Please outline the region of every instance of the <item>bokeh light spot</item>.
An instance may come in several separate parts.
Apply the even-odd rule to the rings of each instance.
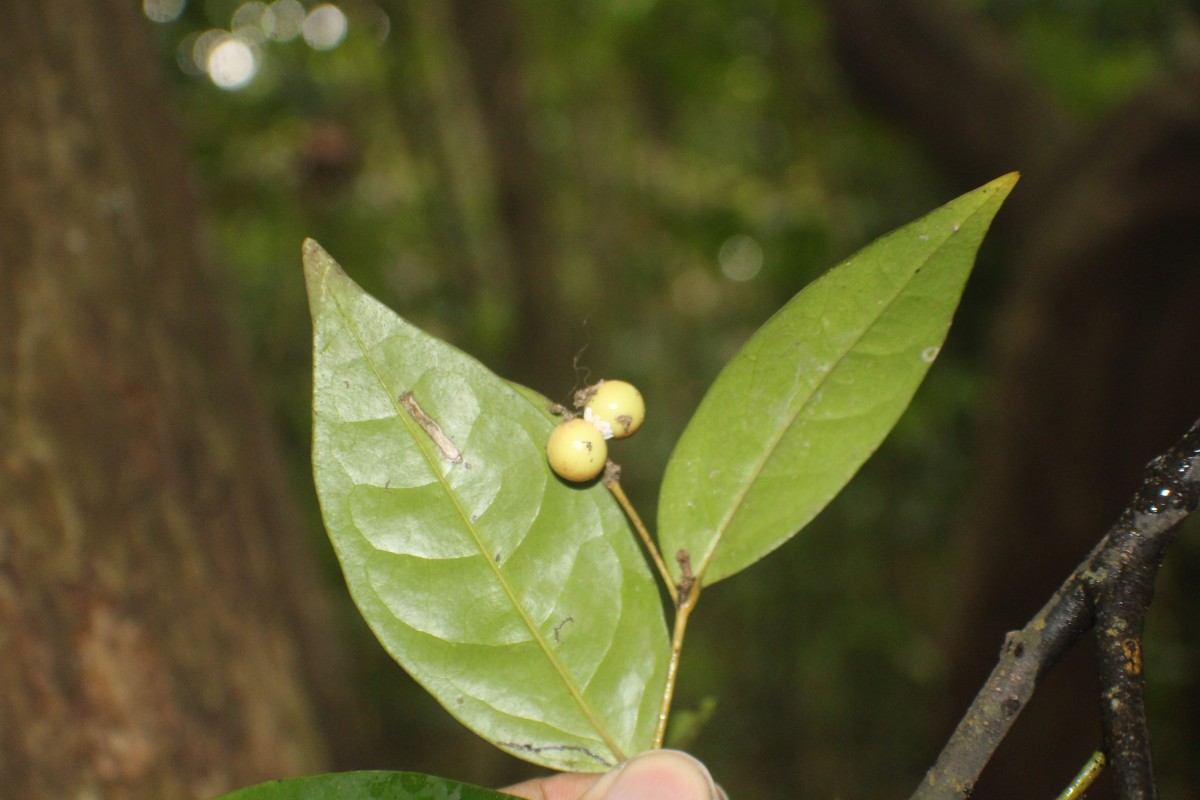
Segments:
[[[157,23],[167,23],[172,22],[180,16],[186,5],[186,0],[143,0],[142,6],[144,15],[150,20]]]
[[[176,60],[179,67],[185,74],[193,76],[201,76],[206,74],[203,63],[197,61],[196,55],[201,34],[195,33],[190,33],[182,39],[176,50]]]
[[[250,81],[257,71],[257,60],[251,47],[245,42],[233,36],[227,36],[208,51],[206,69],[211,79],[218,87],[229,90],[240,89]]]
[[[199,74],[207,75],[210,55],[214,48],[231,36],[227,31],[217,29],[209,29],[190,39],[192,43],[191,50],[191,58],[195,66],[199,70]]]
[[[234,13],[231,20],[231,30],[236,37],[244,42],[253,46],[262,43],[267,39],[274,27],[273,13],[265,3],[258,0],[242,4]]]
[[[345,37],[348,25],[347,18],[340,8],[332,4],[323,4],[316,7],[309,12],[303,23],[302,31],[305,41],[316,50],[329,50],[338,46]]]
[[[744,234],[738,234],[727,239],[722,245],[718,253],[718,259],[721,271],[729,279],[742,282],[752,279],[759,273],[763,262],[763,251],[756,239]]]
[[[290,41],[300,35],[306,16],[305,9],[298,0],[275,0],[269,7],[272,22],[272,26],[269,34],[272,39],[279,42],[285,42]]]

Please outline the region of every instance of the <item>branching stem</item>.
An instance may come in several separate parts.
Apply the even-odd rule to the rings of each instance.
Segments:
[[[1008,634],[999,661],[924,780],[913,794],[911,800],[964,800],[970,796],[984,767],[1031,696],[1039,681],[1083,634],[1095,626],[1100,647],[1100,670],[1105,750],[1118,800],[1153,800],[1155,792],[1142,689],[1143,680],[1141,634],[1157,571],[1183,520],[1200,505],[1200,420],[1196,421],[1178,442],[1148,465],[1142,484],[1124,513],[1025,628]]]
[[[664,740],[677,677],[687,623],[699,597],[701,583],[692,572],[689,555],[686,550],[680,550],[676,557],[680,566],[681,580],[676,584],[665,563],[657,546],[636,510],[625,494],[619,482],[620,466],[609,460],[602,482],[617,500],[633,525],[650,556],[672,601],[675,613],[667,675],[658,717],[653,745],[655,749],[662,748]]]
[[[671,649],[667,675],[654,741],[654,748],[661,748],[665,738],[667,724],[674,691],[686,628],[689,617],[699,598],[701,582],[692,576],[686,551],[680,550],[679,559],[684,577],[675,593],[680,598],[676,603],[676,612],[672,634]]]

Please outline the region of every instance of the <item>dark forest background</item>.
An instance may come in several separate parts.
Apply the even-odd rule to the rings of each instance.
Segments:
[[[838,500],[783,551],[708,595],[690,630],[676,708],[711,714],[689,746],[735,797],[903,798],[915,787],[996,656],[1005,631],[1022,626],[1121,511],[1144,465],[1200,413],[1200,6],[1184,0],[806,0],[529,0],[279,2],[50,0],[0,6],[0,448],[0,796],[203,797],[269,777],[365,767],[424,771],[495,786],[533,772],[462,729],[382,654],[350,605],[319,522],[308,465],[310,333],[298,254],[303,237],[317,238],[363,286],[410,320],[477,356],[499,373],[563,400],[587,375],[635,381],[649,400],[648,426],[623,452],[627,493],[653,519],[657,477],[702,391],[749,333],[810,280],[869,240],[1010,169],[1024,175],[987,242],[946,348],[899,428]],[[1146,664],[1161,797],[1193,797],[1200,777],[1200,546],[1195,523],[1169,553],[1149,622]],[[1054,797],[1101,741],[1092,655],[1081,647],[1048,678],[981,782],[977,798]],[[248,56],[257,70],[238,88],[228,83]]]

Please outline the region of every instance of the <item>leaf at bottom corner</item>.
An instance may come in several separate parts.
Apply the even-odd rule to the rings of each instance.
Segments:
[[[420,773],[380,771],[359,771],[269,781],[223,795],[213,800],[512,800],[512,796],[489,789]]]

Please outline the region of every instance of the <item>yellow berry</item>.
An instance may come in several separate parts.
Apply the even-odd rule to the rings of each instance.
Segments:
[[[607,459],[607,445],[603,436],[595,426],[579,417],[559,424],[551,434],[547,443],[547,455],[550,466],[561,477],[570,481],[581,482],[593,479],[604,469]]]
[[[606,425],[610,430],[612,438],[625,438],[634,434],[641,426],[645,417],[645,404],[642,395],[632,384],[619,380],[606,380],[599,383],[587,405],[585,412],[590,421],[603,431]]]

